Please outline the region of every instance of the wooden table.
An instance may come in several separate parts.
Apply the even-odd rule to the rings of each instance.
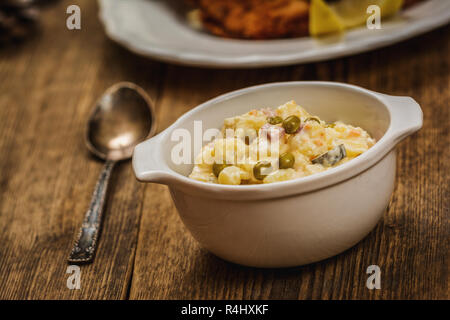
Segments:
[[[62,1],[44,12],[42,32],[26,42],[0,49],[0,298],[9,299],[335,299],[448,299],[448,290],[450,137],[449,132],[450,65],[449,26],[397,45],[353,57],[313,64],[254,70],[208,70],[167,65],[133,55],[107,39],[97,17],[97,6],[93,0],[79,0],[82,13],[82,31],[70,31],[65,28],[66,8],[72,1]],[[322,262],[298,268],[266,270],[242,267],[222,261],[201,248],[182,225],[165,186],[137,183],[129,162],[119,165],[115,173],[105,215],[104,228],[95,263],[81,268],[81,290],[69,290],[66,286],[67,257],[76,231],[80,225],[102,165],[88,154],[83,143],[84,125],[95,99],[110,85],[123,80],[133,81],[145,88],[155,99],[160,132],[189,109],[206,100],[231,90],[267,82],[293,80],[326,80],[347,82],[388,94],[413,96],[424,110],[424,128],[401,144],[398,149],[398,177],[391,203],[381,222],[363,241],[344,253]],[[382,290],[368,290],[366,268],[373,264],[380,265]]]

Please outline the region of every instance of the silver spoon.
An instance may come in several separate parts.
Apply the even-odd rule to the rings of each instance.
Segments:
[[[121,82],[109,88],[97,102],[88,122],[85,138],[86,147],[95,155],[106,162],[97,182],[90,206],[86,213],[83,223],[77,236],[67,262],[76,264],[92,262],[94,257],[101,228],[102,214],[109,180],[113,169],[116,162],[131,158],[134,147],[142,141],[154,135],[156,127],[153,105],[152,101],[143,89],[134,84],[126,82]]]

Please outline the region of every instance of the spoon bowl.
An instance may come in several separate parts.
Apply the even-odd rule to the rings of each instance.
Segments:
[[[86,131],[85,140],[88,149],[98,157],[104,160],[111,160],[118,161],[127,159],[131,157],[133,150],[136,145],[155,133],[156,130],[153,103],[150,98],[140,87],[128,82],[123,82],[115,85],[108,89],[102,97],[98,100],[94,109],[89,119]]]

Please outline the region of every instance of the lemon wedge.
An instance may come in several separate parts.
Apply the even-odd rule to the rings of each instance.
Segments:
[[[367,8],[372,5],[377,5],[380,9],[381,18],[390,16],[398,12],[401,8],[403,4],[403,0],[342,0],[328,4],[323,0],[312,0],[310,8],[310,32],[313,36],[342,31],[346,29],[365,24],[370,14],[367,13]]]
[[[339,18],[334,10],[323,0],[312,0],[310,7],[310,12],[309,29],[311,35],[315,36],[323,34],[337,32],[345,30],[345,26]]]

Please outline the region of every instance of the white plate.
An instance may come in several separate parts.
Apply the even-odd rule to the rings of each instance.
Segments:
[[[279,40],[256,41],[223,39],[194,29],[188,26],[183,15],[176,7],[181,0],[100,0],[100,17],[110,38],[136,53],[152,58],[173,63],[206,67],[233,68],[243,68],[286,65],[319,61],[355,54],[392,44],[421,34],[450,22],[450,0],[430,0],[404,11],[395,18],[382,23],[382,30],[370,30],[366,28],[353,29],[340,36],[331,36],[319,40],[309,37]]]

